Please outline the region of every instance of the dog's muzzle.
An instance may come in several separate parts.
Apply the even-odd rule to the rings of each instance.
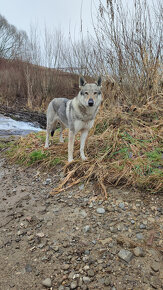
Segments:
[[[94,104],[94,102],[92,98],[91,97],[88,101],[88,105],[91,106],[95,105]]]

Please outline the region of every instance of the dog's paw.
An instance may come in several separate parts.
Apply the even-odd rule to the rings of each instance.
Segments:
[[[61,138],[60,143],[64,143],[64,139],[62,139]]]
[[[68,163],[70,163],[74,161],[74,159],[70,159],[72,158],[68,159]]]
[[[81,157],[82,160],[85,161],[88,159],[86,156]]]

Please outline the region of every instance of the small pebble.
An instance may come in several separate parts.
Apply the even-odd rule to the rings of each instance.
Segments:
[[[90,282],[90,278],[89,277],[85,277],[84,275],[83,280],[83,282],[86,284]]]
[[[104,281],[104,285],[107,286],[109,286],[111,282],[110,277],[106,277]]]
[[[84,233],[85,233],[90,231],[90,227],[91,226],[87,225],[83,228]]]
[[[146,229],[146,225],[142,224],[140,224],[139,228],[142,229]]]
[[[97,213],[102,214],[106,213],[105,212],[105,209],[103,208],[97,208]]]
[[[137,233],[136,236],[137,239],[142,240],[144,239],[144,237],[142,233]]]
[[[46,279],[42,281],[42,285],[48,288],[50,288],[52,284],[51,279],[50,278],[46,278]]]
[[[123,249],[122,248],[118,254],[119,257],[123,260],[127,262],[130,262],[133,257],[133,253],[127,250]]]
[[[89,269],[91,270],[88,270],[88,276],[90,277],[94,277],[95,274],[93,270]]]
[[[76,289],[77,287],[77,281],[73,281],[70,286],[71,289]]]
[[[124,209],[125,209],[125,204],[122,202],[119,203],[119,208]]]
[[[160,267],[159,263],[155,262],[153,262],[151,266],[151,268],[154,272],[158,272]]]
[[[137,247],[133,249],[133,252],[136,257],[140,257],[138,256],[143,257],[145,256],[145,254],[144,250],[140,247]]]

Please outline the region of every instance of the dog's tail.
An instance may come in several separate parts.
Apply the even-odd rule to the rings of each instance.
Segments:
[[[51,131],[51,135],[53,138],[54,132],[54,130]]]

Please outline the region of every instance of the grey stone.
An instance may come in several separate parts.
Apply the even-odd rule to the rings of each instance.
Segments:
[[[89,257],[88,256],[84,256],[82,259],[84,263],[88,262]]]
[[[19,236],[23,235],[24,232],[20,230],[17,232],[18,237]]]
[[[154,272],[158,272],[160,267],[160,264],[156,262],[153,262],[151,266],[151,268]]]
[[[105,286],[109,286],[111,282],[110,277],[106,277],[104,281]]]
[[[67,270],[71,267],[70,266],[69,264],[64,264],[62,268],[64,269],[62,270]]]
[[[138,256],[143,257],[145,256],[145,254],[144,250],[140,247],[137,247],[133,249],[133,252],[136,257],[140,257]]]
[[[70,272],[69,276],[68,277],[69,279],[73,279],[73,278],[75,274],[75,272]]]
[[[59,251],[59,247],[55,245],[51,245],[50,248],[56,252]]]
[[[97,242],[96,241],[96,240],[93,240],[92,242],[95,246]]]
[[[64,290],[65,289],[63,285],[60,285],[58,289],[59,290]]]
[[[137,233],[136,236],[136,238],[140,240],[144,239],[144,237],[142,233]]]
[[[123,260],[127,262],[130,262],[133,257],[133,253],[127,250],[123,249],[122,248],[118,254],[119,257]]]
[[[90,231],[90,227],[91,226],[87,225],[83,228],[84,233],[85,233]]]
[[[51,183],[51,179],[49,178],[47,178],[43,183],[43,185],[47,185]]]
[[[102,214],[106,213],[105,212],[105,209],[103,208],[97,208],[97,213]]]
[[[81,210],[80,214],[84,219],[87,215],[87,214],[85,210]]]
[[[135,224],[135,222],[132,218],[131,223],[131,224]]]
[[[119,208],[124,209],[125,209],[125,204],[122,202],[119,203]]]
[[[142,229],[146,229],[146,225],[144,224],[140,224],[139,228]]]
[[[86,284],[90,282],[90,278],[85,276],[83,278],[83,282]]]
[[[48,288],[50,288],[52,285],[51,279],[50,278],[46,278],[46,279],[42,281],[42,285]]]
[[[81,287],[83,283],[83,281],[81,277],[80,277],[78,281],[78,286]]]
[[[29,273],[32,272],[32,266],[30,264],[26,264],[25,269],[25,271]]]
[[[77,281],[73,281],[70,286],[70,289],[76,289],[77,287]]]
[[[116,233],[117,231],[118,230],[114,227],[110,227],[110,228],[111,233]]]
[[[90,251],[89,250],[85,250],[84,253],[85,255],[89,255],[90,253]]]
[[[89,277],[94,277],[95,274],[93,270],[89,269],[91,270],[87,270],[89,271],[87,272]]]
[[[56,205],[56,208],[55,206],[53,211],[54,213],[59,212],[60,208],[59,209]]]

